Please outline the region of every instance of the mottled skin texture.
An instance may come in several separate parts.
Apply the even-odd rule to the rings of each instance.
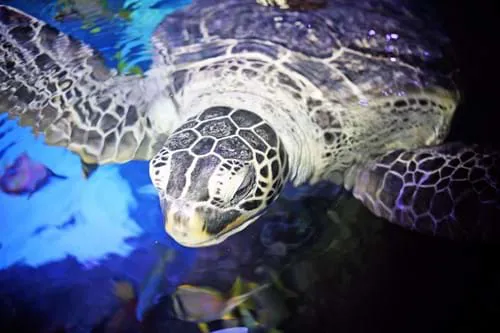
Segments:
[[[195,1],[193,5],[166,17],[157,29],[152,39],[156,52],[156,62],[175,67],[172,88],[182,109],[195,113],[202,112],[205,107],[225,105],[254,112],[267,121],[282,141],[289,158],[290,170],[289,180],[297,184],[327,179],[342,184],[344,172],[357,162],[397,148],[412,148],[441,142],[446,135],[458,98],[445,65],[442,73],[433,69],[443,61],[447,39],[426,23],[393,6],[390,18],[384,15],[385,10],[358,2],[354,5],[332,2],[325,8],[307,12],[287,11],[257,5],[252,1]],[[188,216],[194,216],[192,204],[181,203],[179,218],[166,219],[178,227],[176,239],[184,244],[203,238],[199,230],[214,230],[208,226],[219,223],[211,222],[200,228]],[[169,179],[175,172],[167,165],[162,165],[161,177],[154,183],[168,206]],[[223,223],[230,228],[222,230],[217,239],[235,232],[242,221],[235,217],[236,223]],[[191,201],[184,183],[176,183],[183,195],[175,201]],[[192,166],[191,158],[185,154],[183,169]],[[377,32],[371,36],[369,22],[376,22]],[[240,211],[246,219],[256,217],[255,212],[249,213]],[[236,19],[228,22],[226,13],[232,13]],[[194,102],[189,98],[199,95],[200,101]],[[238,95],[239,91],[247,91],[246,95]],[[256,212],[261,215],[263,206]],[[152,173],[156,169],[152,162]]]
[[[76,40],[37,20],[4,6],[0,6],[0,112],[9,112],[9,116],[19,116],[21,125],[31,126],[35,133],[44,133],[47,144],[65,146],[81,155],[83,160],[88,163],[124,162],[133,159],[149,159],[153,152],[153,144],[158,137],[154,134],[150,123],[145,114],[152,92],[145,89],[143,79],[117,76],[116,71],[107,68],[96,51]]]
[[[408,158],[419,159],[420,147],[435,146],[428,150],[438,155],[446,152],[438,146],[446,137],[459,97],[452,81],[448,39],[435,26],[431,13],[408,6],[406,0],[354,1],[329,1],[311,11],[284,10],[260,5],[253,0],[195,0],[193,4],[166,17],[153,34],[154,67],[143,76],[120,76],[105,67],[96,52],[87,46],[10,7],[0,6],[0,111],[20,118],[23,125],[31,125],[35,132],[45,132],[48,144],[65,146],[81,155],[86,163],[124,162],[133,159],[151,159],[150,174],[164,209],[166,230],[176,241],[188,246],[204,246],[221,242],[256,219],[279,194],[282,184],[289,181],[297,185],[322,180],[344,183],[376,214],[398,224],[425,232],[435,233],[434,225],[420,223],[420,214],[386,213],[397,209],[400,190],[397,184],[372,193],[370,184],[378,184],[396,171],[368,172],[378,158],[397,150],[405,150]],[[408,205],[413,212],[427,201],[442,196],[442,192],[423,192]],[[487,200],[498,201],[498,192],[488,191],[474,203],[482,206]],[[495,190],[499,180],[486,176],[494,172],[495,165],[480,178]],[[442,225],[444,212],[427,207],[427,214]],[[472,225],[484,215],[453,221],[455,225]],[[489,231],[470,233],[474,239],[487,233],[493,238],[500,235]],[[479,161],[484,153],[478,152],[472,159]],[[265,1],[272,6],[280,5],[281,1]],[[457,200],[453,205],[474,205]],[[435,171],[445,167],[437,164],[432,166]],[[453,238],[455,233],[438,232]]]
[[[437,147],[423,148],[412,151],[397,150],[383,155],[359,169],[353,168],[353,195],[360,200],[376,215],[410,229],[434,235],[444,236],[459,240],[470,240],[497,241],[500,233],[499,217],[500,205],[500,152],[475,146],[467,146],[457,143],[452,143]]]
[[[218,239],[224,239],[237,229],[249,223],[277,198],[289,175],[288,157],[283,145],[273,129],[262,118],[248,110],[225,107],[210,107],[197,116],[189,118],[186,123],[174,131],[158,154],[151,160],[151,179],[160,192],[162,202],[169,206],[167,232],[176,236],[179,242],[188,242],[196,234],[218,235]],[[211,222],[192,226],[192,216],[202,216]],[[197,246],[205,245],[201,241]]]

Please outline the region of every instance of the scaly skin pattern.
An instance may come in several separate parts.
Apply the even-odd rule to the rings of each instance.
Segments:
[[[440,143],[447,133],[449,125],[459,99],[452,81],[448,75],[454,67],[448,52],[450,42],[433,23],[429,15],[414,15],[406,6],[408,1],[375,1],[329,1],[321,8],[306,11],[282,10],[273,6],[258,6],[255,0],[195,0],[192,4],[167,16],[157,28],[152,38],[156,63],[176,67],[173,76],[173,90],[178,94],[182,110],[192,110],[192,101],[198,99],[201,92],[212,95],[221,103],[228,103],[229,95],[235,91],[247,93],[241,104],[255,95],[269,101],[270,108],[260,109],[256,105],[252,110],[269,122],[284,142],[291,161],[292,174],[303,173],[300,177],[292,177],[297,185],[306,181],[334,180],[357,160],[369,154],[378,155],[397,148],[411,148]],[[229,12],[234,19],[227,20]]]
[[[117,75],[116,71],[108,69],[98,53],[86,45],[60,32],[35,18],[6,6],[0,6],[0,113],[8,112],[10,117],[19,117],[21,125],[32,127],[34,133],[44,133],[46,142],[52,145],[64,146],[81,155],[83,160],[88,163],[124,162],[133,159],[149,159],[152,155],[158,134],[153,131],[151,121],[145,114],[155,86],[151,85],[145,90],[146,80],[135,76],[126,77]]]
[[[159,191],[162,200],[171,212],[166,221],[167,231],[181,244],[199,245],[216,238],[221,241],[236,231],[245,223],[259,215],[277,198],[289,176],[288,156],[275,132],[262,118],[248,110],[225,107],[210,107],[199,115],[189,118],[186,123],[174,131],[164,146],[152,160],[150,166],[151,179]],[[193,215],[200,216],[200,224],[194,226],[190,219]]]
[[[490,150],[474,145],[468,146],[458,143],[451,143],[436,147],[432,147],[413,150],[398,150],[384,155],[353,171],[353,195],[360,200],[376,215],[406,228],[428,234],[442,236],[458,240],[485,241],[498,241],[500,235],[500,152]]]
[[[296,185],[323,180],[343,183],[349,170],[360,173],[349,180],[356,196],[378,215],[409,228],[456,238],[467,235],[480,239],[497,235],[488,221],[473,229],[498,204],[497,181],[490,177],[496,170],[488,166],[477,181],[464,180],[462,164],[480,169],[488,154],[475,145],[462,150],[440,145],[446,136],[460,97],[449,74],[449,39],[441,33],[436,20],[413,6],[410,0],[349,1],[333,0],[314,10],[283,10],[275,7],[284,1],[266,1],[271,7],[258,5],[255,0],[194,0],[192,4],[165,17],[152,36],[154,67],[143,76],[122,76],[106,68],[96,51],[30,16],[6,6],[0,6],[0,111],[20,118],[21,123],[45,134],[49,144],[66,146],[80,155],[88,163],[124,162],[133,159],[151,159],[150,175],[158,191],[164,210],[166,231],[185,246],[204,246],[220,242],[255,220],[278,196],[283,183],[290,180]],[[473,214],[462,219],[463,210]],[[213,113],[218,114],[212,119],[204,119]],[[435,157],[428,160],[423,151]],[[456,156],[460,166],[453,165]],[[461,195],[459,184],[467,196]]]

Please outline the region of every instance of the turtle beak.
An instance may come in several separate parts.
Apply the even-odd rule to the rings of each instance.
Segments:
[[[166,218],[165,223],[165,231],[178,243],[187,247],[198,247],[210,245],[214,240],[214,235],[207,234],[206,222],[205,218],[199,213],[187,205],[180,206],[167,204],[165,215]]]
[[[164,224],[166,232],[178,243],[187,247],[203,247],[215,245],[222,242],[230,236],[240,231],[256,219],[258,215],[251,218],[237,214],[237,215],[207,207],[195,209],[195,206],[189,202],[178,200],[165,201],[163,206],[165,219]],[[215,229],[214,224],[218,226]],[[212,227],[208,227],[211,223]]]

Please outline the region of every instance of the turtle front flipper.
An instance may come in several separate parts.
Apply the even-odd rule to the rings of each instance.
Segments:
[[[67,147],[80,155],[86,163],[99,164],[114,162],[123,162],[133,159],[149,159],[154,153],[154,139],[161,136],[153,134],[153,129],[146,113],[148,109],[148,102],[153,94],[152,87],[146,87],[146,78],[139,76],[118,76],[116,71],[107,68],[99,54],[88,46],[34,18],[11,7],[0,5],[0,113],[7,112],[10,117],[19,117],[21,125],[32,127],[35,134],[43,133],[48,144]]]
[[[500,152],[491,150],[475,145],[467,146],[460,143],[450,143],[445,145],[411,150],[399,150],[388,153],[360,167],[351,169],[346,178],[346,187],[353,190],[353,195],[360,200],[376,215],[407,228],[429,234],[443,236],[454,239],[475,241],[496,242],[500,240]]]

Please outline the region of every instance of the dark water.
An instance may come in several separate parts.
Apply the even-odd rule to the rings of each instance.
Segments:
[[[262,264],[277,267],[289,264],[282,275],[284,283],[300,291],[300,298],[288,302],[293,314],[280,328],[287,332],[389,332],[397,330],[404,332],[472,332],[493,331],[500,328],[500,282],[499,247],[457,243],[412,233],[374,218],[349,196],[337,196],[330,193],[324,198],[305,198],[299,203],[285,200],[258,223],[221,246],[201,251],[177,249],[179,259],[172,270],[184,273],[171,274],[169,282],[180,280],[194,284],[211,285],[226,289],[238,274],[256,278],[254,267]],[[154,223],[159,211],[154,199],[142,199],[129,213],[149,235],[138,237],[131,242],[135,248],[129,256],[111,255],[92,269],[85,269],[77,259],[70,258],[32,267],[19,264],[0,271],[0,332],[20,332],[23,327],[37,333],[43,327],[64,326],[64,321],[70,321],[77,327],[68,332],[84,332],[90,318],[97,320],[117,304],[109,292],[108,277],[127,275],[138,281],[143,278],[158,256],[153,248],[156,241],[173,247]],[[500,133],[497,122],[499,75],[497,55],[494,50],[498,39],[497,13],[492,2],[481,0],[473,2],[439,1],[435,3],[436,11],[453,41],[461,70],[457,77],[465,98],[455,117],[449,139],[492,145],[500,149]],[[302,255],[292,249],[288,257],[270,254],[259,239],[265,225],[280,218],[290,224],[298,220],[311,221],[316,229],[311,243],[327,242],[332,248],[320,255]],[[144,332],[167,332],[196,331],[196,326],[168,319],[163,304],[159,304],[145,317]],[[120,167],[119,172],[135,188],[147,183],[146,167],[138,162]],[[320,234],[334,235],[325,241]],[[326,213],[335,211],[336,219]],[[145,67],[148,61],[136,63]]]
[[[333,281],[324,281],[325,295],[333,295],[322,308],[321,321],[316,326],[319,331],[364,332],[385,332],[399,330],[403,332],[478,332],[495,331],[500,328],[500,269],[497,258],[500,253],[498,246],[469,246],[446,242],[405,232],[391,225],[385,225],[381,234],[382,242],[365,248],[371,259],[366,260],[366,271],[353,278],[348,288],[340,292]],[[458,140],[500,147],[500,133],[497,122],[499,69],[496,64],[498,60],[492,41],[497,40],[500,32],[496,18],[499,12],[490,1],[434,1],[435,9],[452,40],[460,67],[459,84],[463,90],[464,102],[457,111],[448,140]],[[310,323],[305,323],[296,331],[305,331]]]

